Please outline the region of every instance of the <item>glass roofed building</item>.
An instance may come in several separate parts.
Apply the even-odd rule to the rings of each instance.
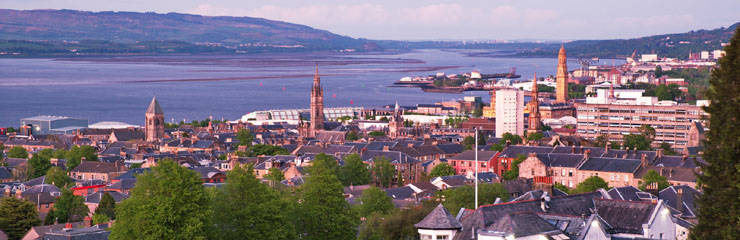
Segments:
[[[249,122],[255,124],[281,122],[285,122],[291,124],[297,124],[301,118],[310,122],[310,109],[279,109],[277,110],[268,110],[252,112],[242,116],[241,121],[244,122]],[[337,108],[324,108],[324,116],[326,120],[332,120],[346,116],[355,117],[355,116],[359,117],[365,108],[359,107],[339,107]]]

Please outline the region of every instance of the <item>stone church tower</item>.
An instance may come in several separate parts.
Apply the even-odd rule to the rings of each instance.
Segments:
[[[154,96],[145,114],[146,121],[145,124],[145,130],[146,140],[151,142],[161,140],[164,136],[164,113],[161,107]]]
[[[324,130],[324,112],[323,93],[323,89],[320,82],[320,77],[318,71],[318,66],[317,64],[312,89],[311,88],[310,117],[310,126],[307,132],[307,137],[315,137],[320,131]]]
[[[528,121],[529,125],[528,132],[535,132],[539,131],[541,123],[541,118],[539,110],[538,89],[536,72],[534,76],[533,84],[531,92],[531,99],[529,103],[529,110],[530,112]]]
[[[556,102],[568,102],[568,76],[567,59],[566,52],[562,44],[559,51],[556,78]]]
[[[389,136],[392,140],[401,136],[401,128],[404,127],[404,122],[403,115],[402,117],[403,112],[399,107],[398,103],[396,102],[395,106],[395,110],[391,120],[390,119],[389,126]]]

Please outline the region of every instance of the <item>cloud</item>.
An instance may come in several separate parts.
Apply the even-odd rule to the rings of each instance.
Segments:
[[[642,28],[651,27],[649,28],[658,27],[670,27],[691,25],[696,23],[696,19],[692,15],[684,14],[682,15],[662,15],[639,17],[623,17],[615,19],[614,21],[626,27],[633,27]]]

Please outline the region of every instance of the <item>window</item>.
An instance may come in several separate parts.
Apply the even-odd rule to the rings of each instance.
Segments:
[[[429,235],[421,234],[420,237],[421,240],[433,240],[432,235]]]
[[[446,235],[437,235],[436,238],[438,240],[448,240],[448,237],[450,236]]]
[[[569,170],[569,177],[572,177],[573,175],[573,171],[571,170]]]
[[[568,187],[572,188],[573,186],[573,181],[571,180],[569,180]]]
[[[610,181],[614,181],[615,177],[614,178],[614,174],[610,174]]]
[[[565,176],[565,169],[562,169],[561,174],[561,176]]]

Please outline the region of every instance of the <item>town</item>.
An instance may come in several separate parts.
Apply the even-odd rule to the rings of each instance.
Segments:
[[[138,185],[137,176],[160,171],[157,166],[167,161],[192,171],[204,188],[227,189],[232,171],[242,168],[267,186],[288,193],[301,189],[317,172],[309,170],[316,163],[334,165],[338,179],[344,186],[342,195],[348,204],[359,209],[365,222],[360,226],[361,234],[380,234],[373,211],[389,212],[393,208],[421,211],[403,228],[415,228],[421,239],[523,239],[534,236],[543,236],[548,239],[616,238],[687,239],[690,230],[697,222],[696,198],[703,193],[696,188],[700,164],[704,164],[702,142],[707,131],[707,113],[701,107],[711,104],[702,98],[687,104],[687,80],[663,75],[658,71],[709,69],[716,66],[705,57],[704,61],[661,59],[649,54],[618,67],[568,71],[566,50],[561,47],[552,94],[540,94],[539,87],[551,87],[535,75],[531,81],[501,86],[490,92],[490,102],[486,103],[479,97],[467,97],[463,100],[411,106],[325,108],[318,65],[313,82],[309,109],[281,109],[251,112],[234,121],[207,119],[190,123],[167,123],[164,110],[155,96],[142,113],[145,123],[143,127],[117,122],[102,122],[88,125],[87,119],[57,116],[24,117],[19,128],[3,128],[0,139],[6,156],[0,168],[1,193],[4,198],[24,199],[32,203],[44,225],[31,228],[21,239],[84,236],[94,239],[105,239],[111,233],[104,227],[113,224],[113,207],[126,201]],[[626,88],[637,84],[676,88],[680,94],[664,99],[660,96],[645,96],[646,89]],[[486,190],[474,203],[464,198],[473,186]],[[584,97],[574,98],[568,91],[575,84],[586,84]],[[712,57],[719,60],[724,53],[718,50]],[[524,104],[526,94],[532,100]],[[377,205],[387,200],[388,206]]]

